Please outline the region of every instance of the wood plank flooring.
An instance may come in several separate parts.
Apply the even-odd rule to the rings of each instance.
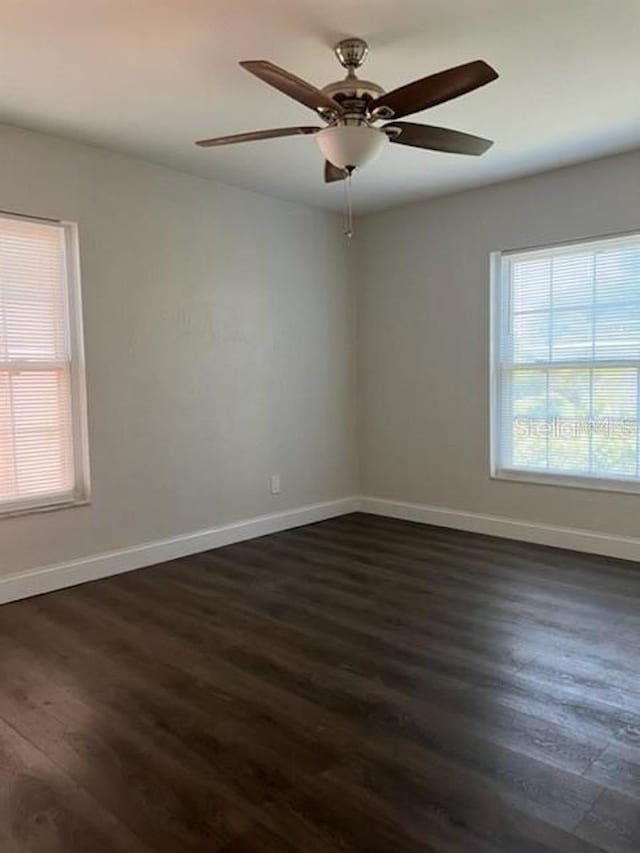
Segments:
[[[0,849],[1,853],[203,852],[212,853],[526,853],[638,853],[640,849],[640,565],[360,514],[353,514],[25,601],[0,607]]]

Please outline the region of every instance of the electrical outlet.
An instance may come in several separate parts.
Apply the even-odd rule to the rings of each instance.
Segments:
[[[272,495],[276,495],[281,493],[281,489],[280,476],[279,474],[273,474],[270,479],[270,489]]]

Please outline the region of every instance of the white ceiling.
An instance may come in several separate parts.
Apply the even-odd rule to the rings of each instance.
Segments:
[[[268,127],[315,123],[313,113],[244,72],[236,63],[242,59],[269,59],[320,86],[343,76],[330,48],[340,38],[351,34],[366,37],[372,51],[360,74],[390,89],[421,76],[480,57],[488,61],[501,75],[498,82],[413,118],[494,138],[497,144],[480,159],[387,146],[381,157],[353,180],[357,211],[371,210],[640,146],[640,2],[636,0],[55,0],[2,0],[0,7],[0,121],[68,136],[269,194],[335,209],[342,207],[341,185],[324,186],[321,155],[311,137],[295,137],[208,150],[193,147],[196,138]]]

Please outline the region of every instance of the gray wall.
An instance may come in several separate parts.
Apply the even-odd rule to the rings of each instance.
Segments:
[[[0,209],[79,222],[88,382],[89,424],[93,495],[91,506],[0,520],[0,575],[206,528],[228,522],[355,493],[354,293],[349,265],[352,260],[337,217],[193,177],[90,147],[11,128],[0,128]],[[269,495],[269,474],[281,473],[283,492],[277,497]]]
[[[632,153],[368,216],[360,225],[358,239],[361,268],[358,322],[360,411],[360,482],[362,494],[634,537],[640,533],[640,496],[494,481],[489,476],[489,252],[640,228],[640,153]]]
[[[0,128],[0,208],[80,222],[93,496],[91,506],[0,520],[0,576],[354,493],[631,536],[640,533],[640,496],[492,481],[489,477],[489,252],[640,228],[640,153],[629,154],[361,218],[355,243],[345,241],[336,217],[63,140],[10,128]],[[282,474],[283,494],[271,497],[267,482],[271,473]]]

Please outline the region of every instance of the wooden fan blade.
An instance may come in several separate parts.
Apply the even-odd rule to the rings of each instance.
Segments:
[[[442,127],[405,122],[390,122],[383,127],[400,129],[399,135],[390,136],[390,141],[394,143],[432,150],[459,154],[474,155],[478,156],[485,152],[493,145],[493,141],[472,135]]]
[[[325,161],[324,177],[325,183],[331,183],[337,181],[343,180],[347,177],[347,172],[337,167],[329,161]]]
[[[242,67],[262,80],[295,100],[314,110],[325,109],[336,113],[341,111],[339,104],[319,89],[306,81],[270,62],[265,60],[256,60],[254,61],[243,61],[239,63]]]
[[[369,112],[383,106],[392,109],[395,117],[399,118],[434,106],[460,96],[489,83],[498,78],[497,72],[483,60],[477,60],[420,79],[383,95],[369,104]]]
[[[300,126],[298,127],[279,128],[222,136],[209,139],[199,140],[195,144],[202,147],[212,147],[244,142],[298,135],[306,135],[313,134],[320,130],[320,127],[306,126]]]

